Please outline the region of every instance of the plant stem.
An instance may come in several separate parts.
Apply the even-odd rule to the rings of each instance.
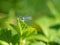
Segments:
[[[20,39],[19,40],[19,45],[23,45],[22,34],[22,30],[21,23],[19,18],[17,18],[19,30]]]
[[[9,43],[9,45],[12,45],[12,43]]]
[[[48,41],[47,45],[50,45]]]
[[[49,45],[48,43],[47,45]]]
[[[20,45],[23,45],[23,41],[21,37],[20,40]]]

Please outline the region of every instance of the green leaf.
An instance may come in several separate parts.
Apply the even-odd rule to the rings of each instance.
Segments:
[[[0,40],[0,45],[9,45],[7,42]]]

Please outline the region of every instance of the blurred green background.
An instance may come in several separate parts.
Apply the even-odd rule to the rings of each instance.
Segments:
[[[1,44],[0,45],[60,45],[60,0],[0,0],[0,41],[1,39],[0,43],[3,43]],[[27,42],[25,43],[27,44],[22,44],[21,41],[23,41],[24,40]],[[19,20],[21,21],[18,20],[17,22],[17,18],[21,19]],[[27,34],[31,34],[28,36],[26,36]],[[23,32],[23,33],[21,36],[20,33],[21,33]],[[22,32],[18,32],[22,30],[23,30]],[[5,44],[6,41],[8,44]],[[35,29],[36,30],[33,29],[34,27]],[[33,31],[37,30],[36,31],[36,32]],[[27,39],[25,40],[25,39],[26,37]],[[30,41],[27,41],[28,39]],[[27,31],[25,31],[26,29]],[[28,33],[26,32],[28,31]],[[36,33],[37,31],[37,35]],[[22,37],[22,40],[21,39]]]

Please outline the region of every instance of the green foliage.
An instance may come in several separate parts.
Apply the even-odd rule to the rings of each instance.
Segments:
[[[35,38],[30,36],[33,36],[37,34],[37,31],[33,28],[28,26],[24,23],[18,18],[17,21],[17,25],[10,24],[11,27],[9,29],[7,28],[2,29],[4,28],[2,28],[0,32],[1,32],[0,36],[0,40],[6,41],[8,44],[12,43],[13,45],[17,45],[15,44],[20,45],[24,45],[24,39],[26,44],[26,39],[28,41],[32,39],[33,39]],[[16,32],[17,33],[14,32],[15,30]],[[13,32],[13,33],[12,34],[12,32]],[[14,35],[14,33],[15,33],[15,34]],[[29,38],[30,37],[32,38]]]
[[[60,4],[59,6],[60,2],[59,0],[0,0],[0,12],[7,14],[7,15],[0,17],[0,45],[60,45]],[[21,16],[30,15],[33,17],[33,21],[32,19],[33,23],[35,20],[35,23],[39,25],[42,30],[41,30],[38,34],[37,29],[31,27],[33,26],[29,26],[18,17],[16,18],[18,19],[14,18],[19,15],[19,16],[23,15]]]

